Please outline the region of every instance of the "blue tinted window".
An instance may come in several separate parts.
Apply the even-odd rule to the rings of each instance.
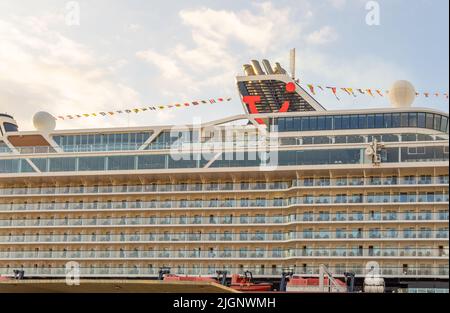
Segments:
[[[409,127],[417,127],[417,113],[409,113]]]
[[[325,118],[326,117],[318,117],[317,122],[317,129],[320,130],[324,130],[326,129]]]
[[[282,132],[286,131],[285,122],[285,118],[280,118],[276,120],[278,121],[278,127],[280,132]]]
[[[332,130],[333,128],[333,117],[331,116],[327,116],[326,119],[326,130]]]
[[[317,117],[310,117],[309,120],[310,126],[310,130],[313,131],[317,130]]]
[[[367,116],[365,115],[360,115],[358,116],[359,122],[359,128],[363,129],[367,129],[368,128],[367,123]]]
[[[419,113],[418,116],[418,127],[421,128],[426,128],[426,114],[424,113]]]
[[[104,157],[82,157],[84,158],[79,158],[79,171],[101,171],[105,170],[105,164],[106,158]]]
[[[18,127],[16,125],[9,123],[5,122],[4,125],[5,131],[8,132],[16,132],[18,131]]]
[[[138,159],[138,169],[162,169],[167,168],[166,163],[166,157],[168,156],[162,155],[148,155],[144,156],[139,156]]]
[[[441,116],[436,114],[435,116],[434,125],[434,129],[436,130],[440,130],[441,126]]]
[[[409,118],[408,113],[401,113],[401,127],[408,127],[409,125]]]
[[[384,114],[384,128],[392,128],[392,115],[390,114]]]
[[[293,118],[286,118],[286,130],[289,131],[293,131]]]
[[[357,115],[351,115],[350,120],[350,128],[353,129],[358,129],[359,127],[359,120]]]
[[[336,116],[335,115],[334,120],[335,129],[342,129],[342,116]]]
[[[294,117],[294,129],[295,131],[299,131],[301,128],[301,119],[300,117],[296,117],[295,119]]]
[[[350,117],[347,115],[343,116],[342,117],[342,129],[349,129],[350,127]]]
[[[447,127],[448,119],[447,117],[442,116],[441,125],[440,131],[445,132],[446,132]]]
[[[367,128],[375,128],[375,115],[372,114],[367,116]]]
[[[49,161],[50,162],[49,169],[50,172],[59,172],[72,171],[76,171],[76,158],[50,158]]]
[[[434,115],[430,113],[426,113],[426,128],[431,129],[435,128],[434,127]]]
[[[375,128],[383,128],[384,124],[383,126],[383,114],[376,114],[375,119]]]
[[[400,121],[400,114],[396,113],[392,115],[392,127],[395,128],[399,128],[401,124]]]
[[[301,121],[301,130],[304,131],[308,131],[309,129],[309,118],[305,117],[303,117]]]
[[[111,170],[130,170],[135,169],[135,157],[133,156],[115,156],[111,157],[108,157],[108,169]]]

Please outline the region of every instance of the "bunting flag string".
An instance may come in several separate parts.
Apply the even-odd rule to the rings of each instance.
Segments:
[[[203,100],[188,102],[179,103],[167,105],[160,105],[144,107],[127,109],[114,111],[108,111],[91,113],[87,113],[75,115],[63,115],[57,116],[57,119],[64,120],[70,120],[82,118],[95,117],[99,117],[112,116],[124,114],[130,114],[134,113],[136,114],[149,111],[154,111],[170,109],[176,108],[191,107],[200,105],[205,104],[215,104],[225,102],[230,102],[233,98],[215,98],[213,99]]]
[[[364,89],[358,88],[340,87],[328,86],[324,88],[321,85],[307,84],[307,88],[312,95],[317,95],[319,90],[323,92],[328,89],[336,98],[336,99],[340,101],[339,92],[340,91],[347,95],[352,97],[356,97],[359,95],[364,95],[369,96],[373,98],[380,97],[385,97],[389,95],[389,90],[385,90],[373,88]],[[442,98],[449,99],[449,92],[416,92],[417,97],[423,96],[426,98]]]

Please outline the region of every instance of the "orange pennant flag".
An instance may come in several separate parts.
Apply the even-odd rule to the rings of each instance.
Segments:
[[[381,91],[380,90],[376,90],[377,93],[382,97],[384,97]]]
[[[374,97],[374,95],[371,89],[368,89],[366,90],[369,95],[373,97]]]

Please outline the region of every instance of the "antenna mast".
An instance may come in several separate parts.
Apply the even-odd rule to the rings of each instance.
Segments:
[[[296,71],[296,49],[294,48],[290,50],[290,70],[292,79],[294,79],[295,81]]]

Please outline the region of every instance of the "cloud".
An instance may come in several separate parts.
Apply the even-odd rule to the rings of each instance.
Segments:
[[[347,3],[347,0],[328,0],[331,5],[336,8],[339,9],[343,8]]]
[[[136,24],[132,23],[134,24],[129,24],[127,27],[128,30],[132,32],[137,32],[141,30],[143,28],[138,24]]]
[[[124,66],[124,61],[120,60],[113,64],[101,65],[101,58],[84,46],[54,30],[51,25],[62,20],[56,16],[48,16],[44,18],[30,17],[13,18],[12,20],[0,19],[0,36],[2,40],[0,47],[0,110],[9,112],[15,116],[22,129],[32,129],[31,122],[33,113],[40,110],[45,110],[56,115],[63,114],[73,114],[92,113],[98,111],[111,110],[135,103],[139,100],[138,92],[116,80],[112,71],[117,67]],[[93,119],[84,119],[68,124],[60,122],[58,127],[76,127],[97,126]],[[106,120],[103,126],[113,125]]]
[[[325,26],[320,29],[308,35],[306,39],[307,43],[312,44],[321,45],[333,42],[337,40],[338,39],[338,35],[334,28],[333,28],[329,26]]]
[[[160,79],[151,80],[153,84],[159,85],[165,90],[166,96],[173,97],[200,95],[211,90],[216,90],[216,94],[221,92],[229,93],[234,91],[234,78],[241,67],[242,58],[249,56],[265,55],[279,51],[280,47],[290,45],[298,36],[302,28],[300,23],[293,20],[291,8],[285,7],[281,8],[274,6],[270,1],[262,3],[253,3],[254,10],[242,10],[238,11],[224,10],[217,10],[205,7],[182,10],[179,13],[180,22],[189,30],[191,35],[190,42],[180,43],[170,50],[158,51],[153,47],[137,52],[135,56],[160,71]],[[311,10],[306,10],[300,14],[309,19],[312,15]],[[307,9],[307,2],[301,0]],[[164,86],[170,86],[170,93]]]

